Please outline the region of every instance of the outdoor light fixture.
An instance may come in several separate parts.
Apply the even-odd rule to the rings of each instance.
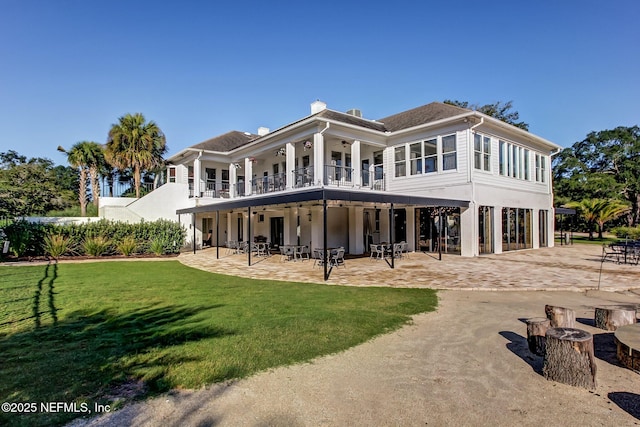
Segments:
[[[312,148],[313,145],[311,141],[310,140],[306,140],[303,145],[304,146],[304,150],[307,151],[307,150]]]
[[[240,169],[242,166],[238,163],[234,163],[233,166],[236,169]]]
[[[286,155],[286,151],[285,147],[282,147],[276,151],[275,155],[278,156],[284,156]]]
[[[312,214],[310,211],[308,214],[308,219],[311,223],[312,219]]]

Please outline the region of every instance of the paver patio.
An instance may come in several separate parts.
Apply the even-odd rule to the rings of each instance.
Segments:
[[[598,288],[599,278],[601,290],[619,291],[640,288],[640,265],[617,264],[609,261],[601,263],[601,245],[576,244],[575,245],[508,252],[497,255],[485,255],[473,258],[443,254],[441,262],[436,254],[410,253],[409,257],[395,261],[395,269],[391,269],[383,260],[371,260],[367,257],[347,259],[345,267],[334,268],[327,284],[362,286],[421,287],[437,289],[462,290],[546,290],[579,291]],[[251,278],[264,278],[315,283],[323,283],[323,268],[313,266],[313,260],[283,262],[278,254],[268,257],[252,257],[252,265],[248,267],[246,255],[230,255],[225,248],[220,248],[220,259],[216,259],[216,248],[207,248],[196,253],[184,252],[178,258],[183,264],[213,272]]]

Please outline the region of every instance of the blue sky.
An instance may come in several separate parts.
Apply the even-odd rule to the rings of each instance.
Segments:
[[[58,145],[69,147],[82,139],[105,143],[109,128],[124,113],[142,112],[148,120],[154,120],[166,134],[169,154],[230,130],[257,132],[259,125],[274,129],[310,114],[309,104],[318,98],[339,112],[358,107],[366,118],[377,119],[434,101],[457,99],[481,104],[511,100],[533,133],[567,147],[591,131],[640,124],[640,3],[636,0],[490,1],[406,1],[386,2],[364,1],[252,1],[218,2],[211,1],[29,0],[0,0],[0,151],[14,150],[29,157],[46,157],[66,166],[65,156],[55,151]]]

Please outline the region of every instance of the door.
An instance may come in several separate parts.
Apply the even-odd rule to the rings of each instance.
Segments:
[[[394,209],[394,243],[402,242],[406,242],[407,239],[406,234],[406,209]]]
[[[284,245],[284,217],[270,217],[270,240],[272,247],[278,249],[280,245]]]

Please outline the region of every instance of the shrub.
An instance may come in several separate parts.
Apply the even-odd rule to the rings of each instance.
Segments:
[[[116,245],[116,249],[122,254],[126,256],[129,256],[134,253],[137,247],[136,240],[132,237],[129,236],[124,238],[121,242]]]
[[[166,253],[165,250],[165,242],[161,239],[156,239],[150,242],[150,251],[157,255],[163,255]]]
[[[55,259],[56,259],[65,254],[73,252],[73,241],[70,237],[66,237],[60,234],[47,234],[44,239],[44,252]]]
[[[111,245],[111,241],[107,238],[100,236],[95,237],[91,237],[87,238],[84,242],[84,250],[88,255],[98,257],[104,255],[109,252]]]
[[[640,239],[640,227],[626,227],[622,226],[620,227],[616,227],[610,230],[616,237],[621,238],[628,238],[634,240]]]

